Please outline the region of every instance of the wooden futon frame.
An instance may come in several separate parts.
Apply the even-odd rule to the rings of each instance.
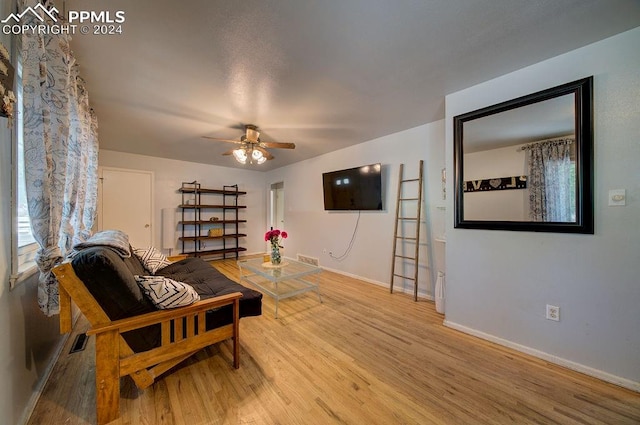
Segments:
[[[239,300],[243,294],[237,292],[200,301],[188,306],[154,312],[112,322],[81,280],[77,277],[71,264],[66,262],[54,268],[54,273],[59,283],[60,315],[60,333],[69,333],[72,329],[71,300],[75,303],[91,325],[87,335],[95,335],[96,391],[96,402],[97,424],[102,425],[119,418],[120,378],[129,375],[140,389],[149,388],[157,377],[204,347],[231,338],[233,339],[233,366],[239,369]],[[161,345],[148,351],[134,353],[122,336],[125,332],[157,324],[161,325]],[[205,316],[206,311],[233,304],[233,323],[209,330],[204,330]]]

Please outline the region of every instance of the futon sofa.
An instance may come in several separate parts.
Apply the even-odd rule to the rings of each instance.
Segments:
[[[134,278],[137,275],[150,275],[136,255],[124,258],[114,249],[104,246],[97,246],[83,249],[73,257],[72,265],[76,274],[112,321],[142,315],[159,309],[146,297]],[[242,295],[239,302],[239,317],[256,316],[261,314],[262,297],[261,293],[234,282],[200,258],[188,257],[160,269],[154,273],[192,286],[203,300],[239,291]],[[161,330],[159,324],[135,330],[122,335],[134,352],[145,351],[160,345]],[[206,329],[216,328],[232,322],[232,309],[230,305],[206,312]]]
[[[59,282],[60,316],[60,328],[63,333],[70,332],[72,327],[71,300],[75,303],[91,325],[86,335],[95,335],[96,417],[98,425],[109,423],[119,416],[120,377],[130,376],[141,390],[152,385],[156,378],[204,347],[226,340],[232,340],[233,367],[239,368],[239,317],[256,316],[261,314],[262,294],[232,281],[200,258],[187,257],[152,271],[148,270],[135,254],[126,255],[129,247],[125,250],[106,246],[88,246],[74,253],[72,259],[54,268],[53,272]],[[149,274],[168,277],[174,281],[191,287],[196,293],[193,303],[174,308],[158,309],[156,299],[152,302],[138,284],[137,277]]]

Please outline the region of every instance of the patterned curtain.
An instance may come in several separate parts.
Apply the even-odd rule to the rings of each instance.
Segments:
[[[28,207],[33,235],[40,247],[35,259],[40,272],[38,302],[43,312],[49,316],[59,313],[58,286],[50,269],[62,259],[75,243],[85,240],[90,234],[95,221],[97,208],[98,156],[97,120],[89,106],[88,97],[69,46],[70,36],[65,34],[30,34],[26,31],[22,37],[24,120],[24,163]],[[38,4],[37,0],[22,0],[20,7],[21,11]],[[25,14],[22,23],[40,24],[32,14]],[[43,5],[49,9],[51,2],[45,1]]]
[[[574,139],[570,138],[563,138],[533,143],[522,148],[528,152],[529,184],[529,217],[532,221],[543,222],[572,222],[576,220],[575,199],[575,163],[573,159]]]

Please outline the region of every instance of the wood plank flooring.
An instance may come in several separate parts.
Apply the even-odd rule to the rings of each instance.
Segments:
[[[251,424],[640,424],[640,394],[598,380],[444,327],[431,302],[417,301],[404,294],[389,294],[387,289],[326,271],[319,274],[323,303],[311,292],[279,302],[279,319],[274,319],[272,299],[265,296],[262,316],[241,319],[241,368],[236,370],[232,368],[231,343],[224,342],[202,351],[168,373],[147,390],[139,391],[128,377],[122,380],[121,416],[113,425],[138,424],[152,425]],[[59,360],[30,420],[30,425],[95,424],[94,337],[83,352],[68,354],[73,337]],[[236,281],[238,273],[234,260],[215,261],[213,265]],[[88,325],[82,320],[75,331],[85,331]]]

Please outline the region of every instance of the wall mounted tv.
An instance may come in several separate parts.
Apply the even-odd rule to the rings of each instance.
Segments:
[[[377,163],[353,168],[323,173],[324,207],[325,210],[382,210],[382,189],[381,164]]]

